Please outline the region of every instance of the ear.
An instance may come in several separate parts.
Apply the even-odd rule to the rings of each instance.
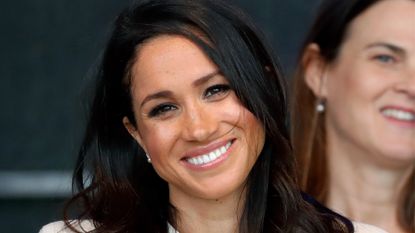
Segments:
[[[323,98],[327,96],[326,85],[326,63],[324,59],[321,55],[319,46],[313,42],[312,44],[308,45],[305,51],[301,61],[304,72],[305,81],[307,85],[313,92],[315,96],[319,98]]]
[[[144,146],[142,138],[139,132],[136,127],[132,124],[128,118],[128,117],[124,116],[122,120],[124,126],[129,133],[137,142],[144,150],[145,151],[147,152],[146,148]]]

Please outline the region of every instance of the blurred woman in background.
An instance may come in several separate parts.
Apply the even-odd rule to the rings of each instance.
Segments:
[[[415,0],[328,0],[323,2],[317,17],[305,42],[293,86],[292,134],[294,151],[300,162],[299,172],[302,180],[303,189],[334,210],[354,220],[372,224],[394,233],[415,232],[415,27]]]

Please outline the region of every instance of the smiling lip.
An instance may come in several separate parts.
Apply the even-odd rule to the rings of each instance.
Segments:
[[[227,158],[232,148],[231,148],[233,144],[235,139],[231,139],[233,140],[228,140],[210,144],[207,146],[191,150],[186,153],[182,160],[185,164],[187,166],[192,169],[196,170],[200,170],[200,169],[204,170],[210,168],[215,167]]]
[[[402,126],[411,127],[415,127],[415,111],[411,109],[407,108],[400,107],[394,106],[386,106],[381,109],[381,114],[389,120],[393,122],[397,123]]]

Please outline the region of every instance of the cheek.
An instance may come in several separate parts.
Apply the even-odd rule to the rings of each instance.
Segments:
[[[211,105],[209,111],[218,123],[223,124],[234,126],[238,126],[243,119],[244,111],[247,111],[243,105],[241,104],[239,100],[234,93],[231,93],[227,98],[227,99],[222,102],[219,102],[216,104]]]
[[[367,71],[365,72],[361,71],[359,72],[346,72],[337,76],[333,76],[333,80],[330,86],[330,91],[328,91],[327,99],[329,108],[334,111],[339,112],[345,115],[350,114],[352,110],[363,112],[378,108],[379,101],[387,91],[389,86],[388,81],[384,80],[372,72]]]
[[[142,136],[143,143],[147,153],[151,156],[152,160],[159,161],[165,152],[170,150],[168,149],[173,145],[175,136],[178,132],[173,129],[175,128],[170,126],[168,127],[162,124],[153,123],[148,125],[144,125],[144,124],[139,127],[140,133]]]
[[[327,95],[326,98],[327,104],[326,117],[326,121],[327,127],[332,128],[330,127],[338,128],[340,125],[343,128],[350,125],[351,115],[356,111],[352,111],[358,106],[356,105],[361,103],[359,95],[361,91],[361,82],[359,85],[360,74],[354,69],[346,69],[345,67],[351,66],[342,64],[341,67],[338,63],[338,66],[331,70],[327,73],[326,88]]]
[[[252,116],[251,122],[246,125],[252,129],[253,133],[252,131],[249,135],[252,135],[250,141],[251,139],[252,145],[251,149],[254,150],[255,155],[258,156],[261,151],[262,151],[265,141],[265,131],[262,125],[257,119]]]
[[[258,119],[250,112],[246,109],[244,107],[241,111],[240,122],[239,126],[242,130],[244,134],[248,151],[248,153],[252,155],[256,159],[259,154],[262,150],[264,145],[265,139],[265,130],[264,130],[262,125]]]
[[[350,95],[351,90],[357,87],[357,82],[359,74],[355,71],[351,69],[344,69],[343,67],[339,67],[332,72],[328,73],[327,80],[326,79],[327,85],[327,91],[328,95],[327,98],[329,102],[336,99],[343,100],[348,100],[346,96]]]
[[[265,136],[265,132],[261,123],[255,116],[253,113],[252,113],[242,105],[237,97],[233,95],[233,101],[232,105],[223,109],[227,109],[228,115],[235,119],[235,126],[242,129],[245,132],[247,140],[250,140],[251,142],[256,141],[260,142],[260,141],[264,140]],[[248,145],[253,145],[252,143]]]

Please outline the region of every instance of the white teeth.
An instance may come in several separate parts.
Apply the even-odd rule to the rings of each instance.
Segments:
[[[410,121],[415,121],[415,114],[410,112],[405,111],[396,109],[386,109],[382,111],[382,114],[385,116],[394,118],[399,120]]]
[[[216,159],[217,157],[215,152],[210,152],[209,155],[209,159],[212,160]]]
[[[210,159],[208,155],[203,155],[203,162],[206,163],[210,161]]]
[[[194,165],[201,165],[209,163],[215,160],[224,154],[228,150],[232,143],[230,142],[229,142],[224,146],[220,147],[206,154],[201,155],[196,157],[188,158],[187,161],[188,162]]]
[[[222,150],[219,151],[219,155],[221,153],[225,153],[227,148],[223,147],[219,148]]]
[[[214,152],[209,153],[214,155],[212,156],[214,157],[216,157],[214,156],[219,157],[222,152],[222,150],[217,150]]]
[[[209,154],[209,160],[211,161],[215,159],[216,158],[215,155],[213,155]]]

